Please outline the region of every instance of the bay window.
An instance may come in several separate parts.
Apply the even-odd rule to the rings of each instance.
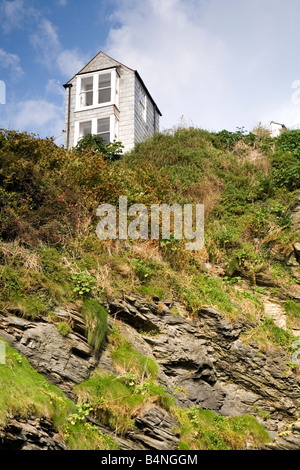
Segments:
[[[92,132],[92,121],[87,121],[85,122],[80,122],[79,125],[79,129],[78,140],[79,140],[85,136],[85,135],[93,133]]]
[[[80,105],[81,107],[92,106],[93,104],[93,77],[87,77],[81,79],[80,100]]]
[[[111,101],[111,73],[107,73],[99,75],[98,90],[98,104],[102,104]]]
[[[114,68],[110,70],[100,71],[77,76],[76,111],[105,106],[113,104],[117,106],[119,105],[119,76],[117,70]]]
[[[110,118],[106,118],[102,119],[98,119],[97,122],[97,136],[98,134],[101,138],[102,137],[106,144],[110,142]]]
[[[86,134],[99,135],[103,139],[106,144],[115,140],[118,140],[118,120],[114,114],[113,114],[108,117],[104,118],[93,118],[87,121],[75,121],[75,129],[74,146],[76,146],[79,140],[83,138]]]

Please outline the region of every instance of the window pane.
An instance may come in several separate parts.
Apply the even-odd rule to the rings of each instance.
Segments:
[[[79,136],[82,137],[86,135],[91,133],[92,131],[92,122],[90,121],[86,122],[84,122],[80,123],[79,128]]]
[[[110,141],[110,118],[105,118],[103,119],[98,119],[97,124],[97,134],[104,139],[105,143],[109,143]]]
[[[101,103],[110,102],[111,100],[111,90],[112,89],[108,88],[99,91],[99,96],[98,100],[99,104]]]
[[[90,77],[86,78],[82,78],[81,83],[81,90],[82,92],[87,91],[93,90],[93,77]]]
[[[105,73],[107,74],[100,74],[99,77],[99,88],[111,87],[111,74],[109,73]]]
[[[87,92],[82,94],[81,95],[81,105],[84,106],[89,106],[93,105],[93,92]]]
[[[100,133],[105,132],[109,132],[110,128],[110,119],[108,118],[104,118],[106,119],[98,119],[97,128],[97,132]]]
[[[102,133],[98,135],[104,140],[106,144],[110,142],[110,133],[106,133],[102,134]]]

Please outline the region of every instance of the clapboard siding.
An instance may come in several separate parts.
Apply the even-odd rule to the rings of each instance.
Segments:
[[[153,136],[153,134],[159,130],[159,113],[155,104],[147,91],[139,79],[135,71],[109,57],[101,52],[93,59],[74,77],[65,85],[66,91],[65,132],[65,147],[69,141],[69,149],[75,145],[75,130],[76,122],[81,122],[108,117],[114,115],[118,123],[118,131],[117,140],[123,144],[125,153],[134,147],[135,142],[140,142]],[[89,73],[97,72],[114,67],[112,68],[116,68],[119,78],[119,103],[118,107],[114,105],[93,108],[81,110],[76,110],[77,76]],[[139,114],[137,84],[143,88],[146,96],[146,120]],[[69,107],[69,91],[68,86],[71,86],[70,110]]]
[[[134,147],[134,80],[135,76],[133,71],[130,70],[123,66],[121,66],[119,70],[120,75],[119,96],[119,108],[120,112],[119,123],[119,134],[118,139],[124,147],[124,152],[129,151]]]

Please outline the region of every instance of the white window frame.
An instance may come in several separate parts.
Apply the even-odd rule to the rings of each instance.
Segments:
[[[111,116],[96,117],[89,119],[87,117],[83,119],[80,119],[75,121],[74,137],[74,146],[76,146],[79,140],[80,136],[79,137],[80,124],[86,122],[91,122],[92,124],[91,128],[92,130],[92,135],[98,135],[98,119],[105,119],[109,118],[110,120],[110,142],[113,142],[114,140],[118,140],[118,121],[117,117],[113,114],[109,115]]]
[[[137,83],[137,94],[138,108],[138,112],[140,116],[144,121],[145,123],[147,120],[147,96],[145,91],[142,85],[138,82]]]
[[[92,109],[99,108],[107,106],[112,105],[119,107],[119,76],[117,71],[114,67],[113,69],[108,69],[91,73],[87,73],[76,77],[76,99],[75,112]],[[99,75],[111,73],[111,100],[103,103],[98,103],[99,81]],[[93,104],[88,106],[82,106],[80,102],[81,92],[81,83],[83,79],[93,77]]]

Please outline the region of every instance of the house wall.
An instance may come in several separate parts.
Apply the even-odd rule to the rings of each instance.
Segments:
[[[71,86],[71,100],[70,117],[69,148],[73,147],[75,143],[75,121],[86,121],[95,118],[104,118],[114,114],[119,121],[118,126],[119,130],[118,141],[121,141],[124,146],[123,152],[131,150],[134,145],[134,84],[135,76],[134,72],[127,69],[126,67],[120,66],[118,69],[120,75],[119,94],[119,110],[114,106],[108,106],[79,111],[75,112],[76,100],[76,91],[77,81],[75,76],[70,82]],[[67,136],[69,96],[69,92],[67,88],[66,93],[65,130],[66,128],[65,139],[65,147],[67,147]],[[109,63],[106,61],[100,65],[93,64],[93,67],[88,68],[89,72],[97,71],[108,67],[115,66],[117,63]]]
[[[119,97],[119,108],[120,112],[119,127],[119,136],[118,140],[124,145],[123,153],[131,150],[134,146],[134,104],[135,82],[135,76],[134,72],[122,66],[121,66],[119,70],[120,74]]]
[[[79,73],[90,73],[112,67],[116,67],[120,76],[119,89],[119,107],[113,106],[107,106],[85,110],[75,112],[76,100],[76,92],[77,80],[75,77],[67,83],[71,84],[70,112],[69,109],[69,91],[66,87],[65,136],[65,147],[67,147],[68,134],[67,130],[68,126],[68,120],[70,115],[69,128],[69,149],[75,145],[75,121],[87,121],[96,118],[103,118],[108,117],[113,113],[118,120],[118,139],[124,147],[123,152],[130,151],[134,146],[134,142],[140,142],[152,136],[159,128],[159,113],[146,92],[146,121],[141,117],[137,111],[137,103],[138,99],[137,88],[137,82],[139,80],[134,71],[103,54],[99,54]]]
[[[269,130],[270,128],[270,133],[271,137],[277,137],[283,132],[287,130],[286,126],[284,124],[272,121],[271,120]]]
[[[152,137],[159,129],[159,115],[155,106],[149,97],[147,93],[142,84],[137,76],[135,76],[135,105],[134,128],[134,138],[135,142],[141,142],[146,140]],[[145,93],[146,97],[146,119],[144,119],[139,112],[138,98],[139,100],[138,86],[142,87]]]

